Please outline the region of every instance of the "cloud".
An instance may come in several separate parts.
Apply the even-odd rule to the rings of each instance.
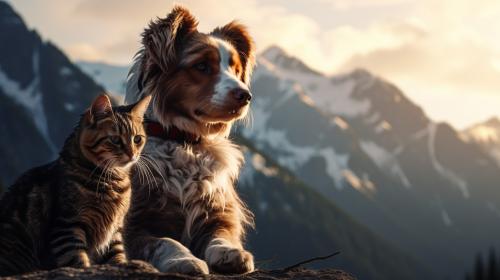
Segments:
[[[72,44],[66,47],[65,50],[69,57],[75,60],[95,61],[99,61],[102,58],[103,54],[100,50],[89,44],[79,43],[77,44]]]
[[[497,95],[500,99],[500,54],[500,0],[440,0],[313,0],[308,3],[282,0],[182,0],[176,1],[190,8],[200,21],[200,30],[207,32],[236,18],[248,26],[260,51],[271,45],[278,44],[291,54],[298,57],[315,69],[331,74],[359,67],[367,68],[399,85],[403,85],[416,99],[421,98],[413,88],[443,96],[465,96],[472,92],[482,96]],[[18,8],[32,26],[36,27],[45,37],[53,40],[70,54],[72,58],[98,60],[114,63],[128,64],[139,47],[140,32],[152,18],[165,16],[173,6],[174,1],[156,0],[147,0],[139,2],[135,0],[47,0],[43,1],[17,0],[11,3]],[[431,98],[427,98],[421,102],[430,102]]]
[[[475,91],[484,94],[498,94],[500,90],[500,74],[497,63],[500,56],[500,49],[496,49],[488,42],[491,38],[484,38],[478,34],[477,30],[471,22],[467,25],[455,21],[456,18],[463,18],[470,13],[464,13],[465,9],[459,9],[456,15],[447,17],[453,20],[447,20],[443,19],[442,24],[448,28],[441,32],[441,27],[437,28],[433,25],[413,27],[411,22],[402,29],[407,31],[400,34],[407,40],[402,40],[403,44],[397,45],[376,47],[367,52],[357,52],[345,61],[341,69],[344,71],[360,67],[367,68],[374,72],[394,80],[417,80],[424,84],[432,86],[445,86],[456,91],[457,95]],[[434,16],[443,16],[443,11],[438,10]]]
[[[409,0],[322,0],[322,1],[330,4],[336,9],[343,10],[357,8],[361,8],[381,6],[385,6],[399,4],[407,4],[413,1]]]

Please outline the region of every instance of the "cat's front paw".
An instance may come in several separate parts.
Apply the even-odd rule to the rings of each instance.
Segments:
[[[229,245],[224,244],[220,245],[212,245],[207,248],[206,253],[206,260],[209,266],[211,271],[218,273],[227,274],[241,274],[251,272],[254,270],[254,266],[253,255],[249,252],[243,249],[233,247]]]
[[[63,267],[84,268],[89,268],[91,265],[90,259],[86,252],[82,251],[80,252],[76,252],[73,254],[68,254],[64,256],[57,259],[57,266],[59,267]]]

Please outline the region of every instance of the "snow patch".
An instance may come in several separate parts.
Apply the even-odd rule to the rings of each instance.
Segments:
[[[75,108],[75,106],[73,104],[69,103],[65,102],[67,103],[64,103],[64,106],[65,110],[70,111],[68,112],[73,112]]]
[[[268,210],[269,206],[267,202],[265,201],[259,201],[258,206],[259,210],[262,212],[266,212]]]
[[[369,116],[366,118],[365,119],[365,123],[372,125],[373,125],[379,121],[381,117],[379,112],[375,112],[373,113]]]
[[[453,184],[458,187],[462,194],[466,199],[470,197],[470,193],[468,189],[468,185],[467,182],[452,171],[444,167],[437,159],[435,146],[435,142],[437,130],[437,124],[431,122],[428,127],[428,149],[431,161],[434,168],[442,177],[446,179]]]
[[[10,79],[0,66],[0,86],[7,96],[13,99],[17,103],[25,107],[28,112],[30,112],[34,123],[36,127],[48,145],[52,153],[56,155],[57,150],[49,135],[47,119],[44,110],[42,93],[40,92],[39,55],[38,50],[35,50],[32,58],[32,64],[34,77],[30,84],[23,88],[22,89],[18,82]]]
[[[390,175],[396,178],[402,183],[404,187],[408,189],[412,186],[408,178],[401,167],[397,158],[396,155],[401,152],[401,148],[398,148],[392,153],[386,150],[382,147],[375,143],[371,141],[361,141],[360,145],[362,149],[374,162],[381,170],[388,170]]]
[[[392,125],[389,122],[385,121],[381,121],[375,128],[375,132],[378,134],[380,134],[386,131],[388,131],[392,129]]]
[[[369,180],[368,174],[363,174],[363,178],[360,178],[350,170],[343,170],[342,173],[347,183],[352,187],[358,191],[366,195],[370,196],[374,194],[376,190],[375,185],[372,181]]]
[[[275,158],[279,164],[288,168],[294,171],[298,170],[311,159],[315,157],[323,158],[326,164],[325,171],[328,176],[334,181],[337,188],[343,188],[344,177],[342,171],[348,169],[348,163],[349,155],[337,153],[332,147],[321,148],[309,146],[300,146],[292,144],[288,138],[284,130],[268,128],[267,123],[270,117],[270,108],[265,108],[269,101],[264,98],[259,98],[254,105],[253,109],[253,114],[259,117],[254,120],[252,129],[247,129],[242,131],[243,135],[253,140],[259,148],[264,148],[266,145],[274,151]]]
[[[487,202],[487,208],[497,216],[500,218],[500,209],[492,202]]]
[[[449,215],[446,210],[443,209],[441,212],[441,216],[444,224],[447,226],[452,226],[453,224],[452,220],[451,220]]]
[[[61,76],[68,76],[72,75],[73,72],[72,71],[69,67],[62,67],[59,72]]]
[[[267,73],[271,73],[282,81],[286,81],[303,85],[309,85],[308,90],[306,93],[323,111],[330,113],[348,117],[354,117],[366,114],[372,105],[368,99],[359,100],[352,97],[354,89],[358,83],[354,78],[330,79],[317,73],[311,72],[304,72],[277,66],[262,56],[259,60],[260,67],[256,70],[255,81],[260,75],[264,75]]]
[[[345,130],[349,128],[349,126],[347,122],[343,119],[337,116],[333,118],[333,120],[334,124],[343,130]]]
[[[265,175],[269,177],[277,176],[279,172],[278,168],[268,166],[267,167],[265,158],[261,155],[257,153],[253,155],[251,163],[255,169],[261,172]]]

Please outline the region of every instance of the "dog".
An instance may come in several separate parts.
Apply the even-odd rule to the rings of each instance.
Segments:
[[[249,89],[250,79],[255,63],[255,46],[247,29],[240,23],[233,21],[206,34],[198,31],[196,18],[184,7],[176,6],[166,18],[159,18],[151,22],[142,35],[143,48],[137,53],[127,81],[126,103],[130,104],[149,94],[153,97],[146,116],[148,140],[142,156],[150,162],[148,175],[134,179],[133,199],[125,230],[126,251],[129,257],[149,262],[162,272],[174,272],[188,274],[207,274],[211,272],[233,274],[247,273],[254,270],[253,255],[243,248],[243,241],[247,227],[253,225],[253,216],[236,193],[234,185],[244,160],[242,152],[228,137],[233,123],[246,117],[252,96]]]

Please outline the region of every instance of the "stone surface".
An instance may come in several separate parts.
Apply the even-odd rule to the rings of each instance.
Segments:
[[[50,271],[42,271],[11,277],[3,279],[89,279],[95,280],[114,279],[163,279],[186,280],[245,279],[250,280],[273,279],[312,279],[345,280],[354,280],[355,278],[344,271],[332,269],[314,270],[299,268],[288,271],[281,270],[263,271],[256,271],[252,273],[243,275],[233,275],[229,276],[221,275],[193,276],[157,272],[154,268],[143,265],[114,266],[104,265],[91,267],[87,269],[67,268],[61,268]]]

